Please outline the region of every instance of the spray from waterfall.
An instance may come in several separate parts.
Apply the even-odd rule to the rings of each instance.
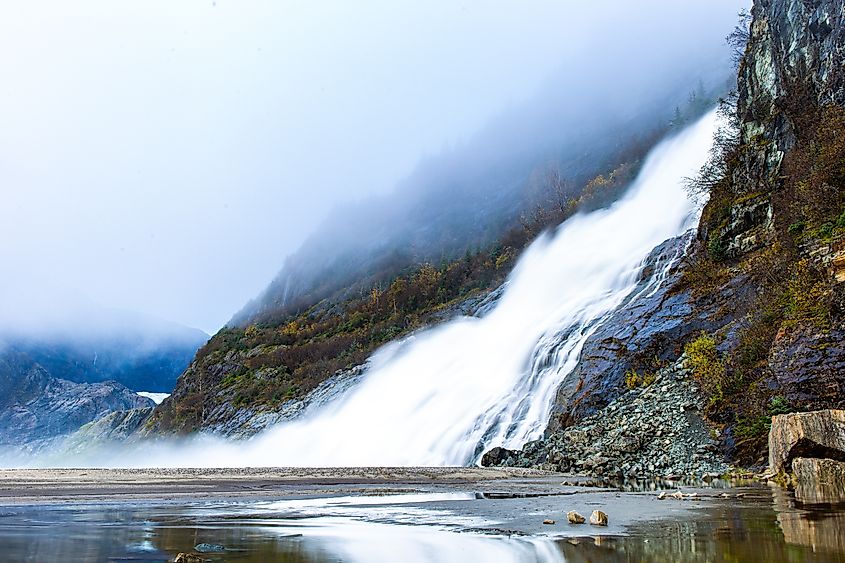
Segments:
[[[690,229],[697,222],[699,207],[687,197],[683,184],[706,160],[718,121],[714,111],[653,149],[626,195],[611,207],[570,218],[557,229],[540,237],[523,253],[494,309],[481,318],[464,317],[413,335],[374,354],[361,382],[335,399],[299,419],[274,426],[249,441],[234,443],[205,437],[178,448],[144,446],[144,456],[114,454],[94,465],[225,466],[372,466],[457,465],[476,463],[483,451],[495,446],[514,448],[541,436],[549,417],[557,388],[574,367],[585,340],[624,301],[638,298],[636,294],[655,290],[673,264],[671,259],[657,267],[645,287],[638,283],[645,259],[657,245]]]

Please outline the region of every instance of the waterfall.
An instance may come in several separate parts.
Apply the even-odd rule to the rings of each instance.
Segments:
[[[696,225],[700,208],[687,197],[683,183],[705,163],[717,124],[716,112],[711,112],[679,133],[661,142],[650,152],[625,196],[608,208],[574,216],[530,245],[520,258],[495,306],[483,317],[462,317],[410,336],[375,353],[358,384],[298,419],[277,425],[245,442],[230,442],[206,436],[179,446],[164,443],[144,445],[142,460],[127,450],[112,453],[104,465],[207,466],[396,466],[463,465],[477,463],[482,453],[495,445],[515,449],[541,436],[551,411],[556,390],[575,366],[584,342],[620,304],[657,288],[672,265],[672,259],[658,265],[645,285],[639,282],[645,259],[656,246]]]
[[[306,466],[429,465],[460,465],[476,462],[481,452],[496,445],[515,448],[541,435],[549,416],[556,390],[575,365],[584,341],[619,304],[634,292],[644,259],[655,246],[690,229],[697,221],[697,208],[684,191],[684,180],[697,172],[709,153],[717,119],[713,111],[683,131],[661,142],[651,151],[625,197],[608,208],[572,217],[551,233],[542,236],[525,251],[508,280],[505,291],[491,312],[482,318],[464,317],[413,335],[376,353],[361,383],[341,397],[302,420],[282,424],[263,433],[241,450],[239,457],[245,464]],[[663,269],[653,275],[651,285],[659,283]]]

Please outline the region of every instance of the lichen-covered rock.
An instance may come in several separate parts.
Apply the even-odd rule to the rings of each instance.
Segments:
[[[845,410],[824,410],[819,411],[773,416],[769,438],[769,462],[770,470],[775,473],[790,473],[793,469],[793,461],[797,458],[824,458],[838,460],[845,460]]]
[[[796,499],[805,503],[837,503],[845,501],[845,462],[829,459],[807,458],[798,457],[792,461],[793,480]]]

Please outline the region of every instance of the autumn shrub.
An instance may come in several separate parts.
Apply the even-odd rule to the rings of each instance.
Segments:
[[[727,372],[725,364],[718,351],[715,339],[704,332],[685,346],[685,352],[688,358],[689,366],[692,370],[694,376],[710,399],[711,403],[715,403],[724,399],[727,386]]]
[[[820,272],[806,259],[801,259],[795,265],[787,286],[787,302],[785,312],[788,320],[792,323],[808,322],[821,329],[830,328],[830,289],[824,273]]]

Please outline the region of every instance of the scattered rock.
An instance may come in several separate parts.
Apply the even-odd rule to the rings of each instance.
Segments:
[[[194,554],[184,553],[178,553],[173,563],[204,563],[206,560],[199,556]]]
[[[582,524],[586,522],[585,517],[576,511],[569,511],[567,514],[567,519],[569,523],[574,524]]]
[[[598,510],[594,510],[590,517],[590,524],[598,526],[608,526],[608,515],[602,511]]]
[[[581,420],[577,425],[554,431],[547,438],[526,444],[522,451],[495,449],[485,454],[483,464],[522,467],[532,467],[569,473],[587,474],[615,478],[633,478],[651,475],[692,475],[698,477],[724,474],[729,468],[720,454],[709,428],[696,408],[694,399],[701,393],[681,357],[675,364],[658,371],[652,385],[627,391],[598,412]]]
[[[547,519],[543,521],[543,524],[548,525],[552,525],[556,523],[556,521],[551,519]]]
[[[666,491],[662,491],[658,494],[657,498],[658,500],[662,500],[666,499],[667,496]]]

